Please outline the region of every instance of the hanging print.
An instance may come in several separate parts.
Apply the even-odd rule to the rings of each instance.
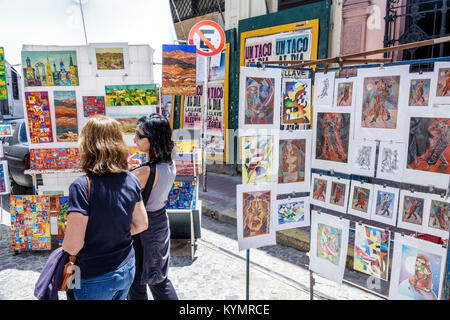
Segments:
[[[350,153],[350,162],[352,173],[364,176],[373,177],[375,169],[376,147],[377,144],[376,141],[362,140],[354,139],[352,145],[352,149]]]
[[[261,136],[248,136],[242,137],[242,180],[243,184],[270,182],[274,181],[274,158],[274,154],[278,154],[278,152],[274,152],[274,136]],[[277,139],[276,143],[278,143]]]
[[[330,190],[328,195],[327,193],[327,202],[324,207],[340,212],[345,213],[347,212],[347,207],[349,198],[350,186],[350,180],[337,177],[329,177],[329,186]]]
[[[324,176],[313,173],[312,176],[312,180],[311,203],[316,205],[323,206],[324,203],[326,203],[328,186],[328,179]]]
[[[140,106],[157,105],[158,103],[157,89],[156,84],[138,84],[134,85],[109,85],[105,86],[106,98],[106,103],[108,107],[119,106]]]
[[[78,140],[77,110],[76,103],[76,91],[53,91],[54,99],[55,116],[56,130],[56,138],[57,142],[77,142]]]
[[[445,274],[445,269],[447,250],[440,245],[431,242],[402,235],[399,233],[395,233],[394,249],[393,253],[392,272],[389,291],[389,299],[394,300],[437,300],[441,299],[443,282]]]
[[[421,78],[417,79],[411,79],[410,81],[409,100],[408,105],[414,107],[421,107],[425,106],[425,107],[429,105],[430,90],[431,78]]]
[[[388,280],[389,259],[390,237],[390,232],[384,229],[379,228],[363,224],[355,223],[355,236],[354,259],[354,269],[369,275],[377,277],[386,281]]]
[[[58,214],[57,220],[58,230],[58,240],[59,246],[62,246],[63,241],[67,224],[67,210],[69,206],[68,200],[68,196],[57,196],[56,199],[56,210]]]
[[[83,96],[83,111],[84,117],[88,117],[99,114],[101,115],[105,115],[105,98],[102,96]]]
[[[401,182],[402,181],[404,165],[403,165],[405,157],[406,151],[406,147],[404,143],[400,143],[386,142],[380,141],[379,148],[377,170],[377,178]]]
[[[424,220],[426,233],[447,239],[448,239],[449,235],[450,227],[450,204],[448,200],[442,196],[434,194],[428,194],[428,198],[429,204],[426,208]]]
[[[437,82],[436,93],[436,97],[450,97],[450,66],[448,67],[441,67],[436,62],[435,67],[436,69],[437,67]]]
[[[162,59],[163,63],[162,68],[162,95],[195,95],[196,77],[196,46],[192,45],[162,45]]]
[[[369,219],[370,217],[372,201],[373,193],[373,187],[371,184],[359,182],[354,180],[352,180],[350,195],[350,204],[348,209],[348,213],[362,218]]]
[[[336,89],[337,91],[336,102],[336,106],[341,107],[347,107],[352,106],[353,86],[353,82],[341,82],[337,85]]]
[[[405,190],[401,190],[400,193],[399,220],[397,226],[401,228],[412,230],[418,232],[424,232],[424,215],[425,209],[427,205],[427,194],[423,193],[416,192],[412,192]]]
[[[8,166],[8,162],[5,160],[1,161],[0,162],[0,195],[7,194],[11,193],[10,180]]]
[[[277,224],[276,231],[288,229],[306,226],[310,226],[309,205],[309,197],[300,197],[296,198],[293,198],[278,200],[276,202]]]
[[[203,93],[204,89],[203,84],[198,83],[196,86],[195,95],[184,96],[183,103],[183,111],[182,115],[183,123],[183,129],[196,129],[200,130],[202,125],[204,102]]]
[[[316,107],[322,106],[323,107],[332,107],[333,103],[334,88],[335,80],[335,72],[329,72],[327,73],[316,73],[314,80],[314,92],[313,105]]]
[[[44,143],[49,143],[53,142],[53,138],[51,120],[50,110],[49,105],[48,92],[44,91],[38,92],[25,92],[25,100],[27,112],[28,126],[31,144]]]
[[[398,209],[399,189],[385,186],[377,185],[373,185],[373,201],[370,219],[379,222],[393,226],[396,226]]]
[[[311,118],[311,79],[297,79],[283,78],[283,83],[282,92],[283,96],[282,107],[282,115],[281,124],[290,127],[289,125],[296,124],[310,124]]]

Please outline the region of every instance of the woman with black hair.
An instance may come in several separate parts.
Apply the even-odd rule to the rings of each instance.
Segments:
[[[147,162],[132,170],[141,183],[143,200],[146,207],[148,218],[148,230],[133,236],[133,244],[136,260],[136,270],[135,277],[128,294],[128,300],[148,300],[146,285],[148,284],[154,300],[179,300],[174,288],[168,277],[170,250],[170,233],[168,216],[165,209],[168,196],[174,182],[176,174],[176,167],[171,155],[174,144],[171,138],[172,131],[166,118],[158,114],[155,113],[139,118],[134,141],[140,152],[146,152]],[[129,162],[130,168],[136,165],[130,158]]]

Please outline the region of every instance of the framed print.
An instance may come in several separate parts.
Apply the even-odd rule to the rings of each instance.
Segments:
[[[434,62],[434,75],[430,91],[431,91],[432,102],[432,106],[443,105],[448,105],[444,108],[447,108],[450,103],[450,62]],[[448,112],[448,109],[444,109],[444,112]]]
[[[356,139],[352,141],[352,148],[350,151],[350,162],[351,170],[352,174],[362,175],[363,176],[373,177],[375,172],[376,149],[377,145],[376,141],[362,140],[356,140]]]
[[[400,190],[396,188],[374,184],[373,187],[373,199],[370,220],[379,222],[396,227],[397,221],[398,207]]]
[[[356,88],[355,121],[355,128],[358,128],[358,135],[360,139],[364,138],[372,140],[388,140],[387,138],[396,141],[403,142],[405,138],[404,135],[404,121],[400,121],[401,117],[408,114],[407,99],[407,86],[403,84],[403,78],[409,77],[409,65],[386,67],[382,69],[378,68],[363,68],[358,71],[358,80]]]
[[[327,108],[331,108],[333,105],[335,78],[335,73],[331,71],[332,72],[323,73],[321,72],[315,73],[314,79],[313,102],[313,106],[318,109],[322,107]]]
[[[329,186],[330,190],[328,194],[327,202],[325,206],[330,209],[340,212],[345,213],[347,212],[347,208],[349,196],[350,188],[350,180],[336,177],[329,177]]]
[[[309,191],[310,189],[310,179],[311,166],[310,162],[311,156],[311,138],[312,134],[311,130],[301,131],[291,131],[293,132],[280,131],[279,136],[279,146],[277,184],[278,182],[277,189],[279,194],[296,192]]]
[[[332,169],[339,172],[346,173],[351,173],[349,162],[349,152],[351,148],[353,132],[353,121],[351,113],[341,112],[320,112],[314,111],[313,149],[312,150],[313,154],[312,167],[319,169],[328,170]]]
[[[373,199],[373,185],[368,183],[359,182],[355,180],[351,180],[350,198],[347,213],[369,220],[370,219],[372,203]]]
[[[343,219],[313,210],[311,214],[311,234],[309,258],[310,260],[310,270],[330,280],[341,283],[344,275],[347,254],[349,229],[350,225],[349,220]]]
[[[432,72],[421,73],[423,74],[415,73],[410,73],[408,78],[406,78],[408,87],[409,87],[408,94],[408,105],[410,113],[425,113],[429,110],[431,94],[430,95],[431,83],[433,80],[434,76]]]
[[[376,174],[377,178],[401,182],[403,178],[404,164],[404,159],[406,159],[406,146],[404,143],[386,142],[381,141],[379,145],[378,161],[377,166],[377,172]]]
[[[427,241],[407,236],[403,236],[399,233],[395,233],[395,237],[389,295],[389,300],[439,300],[442,296],[442,288],[444,280],[447,250],[440,245]]]
[[[129,73],[129,60],[128,43],[120,42],[115,43],[89,43],[89,58],[93,68],[93,73],[100,76],[122,76]]]
[[[428,206],[426,206],[424,217],[426,233],[440,237],[445,239],[449,239],[450,223],[450,203],[448,199],[442,196],[434,194],[428,194]]]
[[[276,197],[274,184],[262,184],[258,185],[236,185],[237,212],[237,227],[238,245],[239,251],[247,249],[276,244],[276,233],[275,228],[277,216],[275,206],[275,201]]]
[[[399,216],[398,219],[397,227],[414,231],[419,232],[425,232],[424,223],[424,213],[426,208],[428,204],[428,194],[424,193],[415,192],[411,192],[407,190],[401,190],[400,193]]]
[[[280,200],[276,200],[276,210],[277,218],[276,231],[295,228],[309,226],[310,224],[310,218],[309,197],[297,197]]]
[[[338,110],[345,110],[343,111],[353,110],[355,103],[356,92],[355,89],[355,77],[347,78],[335,78],[334,91],[334,107]]]
[[[282,78],[282,94],[281,125],[283,129],[294,129],[298,127],[298,125],[311,125],[311,79]]]
[[[311,193],[310,191],[311,204],[312,204],[324,207],[326,204],[329,197],[330,188],[329,185],[329,177],[324,175],[320,175],[315,173],[313,173],[311,179]]]
[[[280,124],[281,86],[281,69],[266,69],[241,67],[240,77],[239,118],[239,129],[279,129]]]

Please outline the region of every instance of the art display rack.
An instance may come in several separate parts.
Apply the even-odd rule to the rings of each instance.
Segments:
[[[353,181],[363,181],[368,183],[427,193],[445,195],[445,199],[450,198],[450,177],[447,189],[437,188],[432,185],[424,186],[407,183],[398,182],[377,178],[375,173],[375,177],[368,177],[355,174],[345,174],[333,169],[325,170],[311,168],[311,174],[315,173],[330,176],[339,177]],[[443,57],[439,58],[435,58],[394,62],[389,62],[385,59],[367,59],[367,63],[359,65],[343,66],[342,60],[337,59],[323,59],[325,63],[325,68],[321,70],[326,72],[330,71],[345,70],[365,68],[381,68],[390,66],[407,65],[418,65],[419,67],[436,62],[445,61],[450,61],[450,57]],[[403,235],[415,234],[413,231],[403,229],[392,226],[384,226],[383,224],[361,218],[352,215],[340,213],[330,209],[310,204],[310,211],[315,210],[321,213],[327,213],[350,221],[350,232],[354,233],[356,228],[351,226],[357,223],[368,223],[375,226],[379,225],[383,225],[383,228],[393,232],[398,232]],[[447,258],[446,271],[441,299],[449,300],[450,291],[450,245],[447,238],[447,244],[442,246],[447,249]],[[286,64],[286,61],[280,62],[267,61],[263,64],[259,63],[253,64],[248,64],[249,67],[263,68],[273,68],[286,69],[287,67],[280,64]],[[249,273],[250,259],[250,249],[246,249],[246,299],[249,300],[249,295],[250,277]],[[362,290],[375,295],[383,299],[388,299],[388,297],[378,292],[343,279],[343,283],[355,286]],[[310,270],[310,299],[313,300],[315,295],[314,290],[315,283],[314,272]],[[320,70],[307,67],[303,67],[297,64],[288,68],[291,69],[309,71],[310,76]],[[317,65],[321,63],[319,59],[302,65]],[[376,159],[378,161],[379,144],[381,140],[377,140]],[[328,67],[328,63],[340,63],[338,67]],[[277,195],[277,199],[280,199],[289,195]],[[390,239],[391,244],[396,240]],[[445,41],[450,41],[448,36]],[[373,61],[376,64],[368,64]],[[270,65],[271,63],[279,65]],[[377,168],[377,162],[374,167]],[[364,57],[364,54],[359,55]],[[308,242],[311,243],[311,238]],[[393,245],[390,249],[393,250]]]

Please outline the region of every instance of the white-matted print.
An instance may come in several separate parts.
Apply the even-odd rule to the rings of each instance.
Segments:
[[[399,197],[400,189],[375,184],[373,187],[373,199],[370,220],[380,222],[392,226],[396,226],[397,220]]]
[[[314,77],[313,103],[314,108],[322,108],[320,107],[331,108],[333,105],[334,88],[335,80],[335,72],[328,72],[326,73],[316,73]]]
[[[404,163],[406,156],[406,145],[403,143],[389,142],[385,142],[381,141],[379,145],[378,161],[377,166],[377,172],[376,174],[377,178],[401,182],[402,180],[404,168]]]
[[[362,140],[352,140],[352,148],[350,151],[350,164],[352,169],[352,173],[355,174],[364,176],[373,177],[375,172],[376,149],[377,145],[376,141]]]
[[[310,226],[310,204],[309,197],[295,197],[281,200],[276,200],[276,211],[277,218],[276,231],[295,228],[299,227]]]

